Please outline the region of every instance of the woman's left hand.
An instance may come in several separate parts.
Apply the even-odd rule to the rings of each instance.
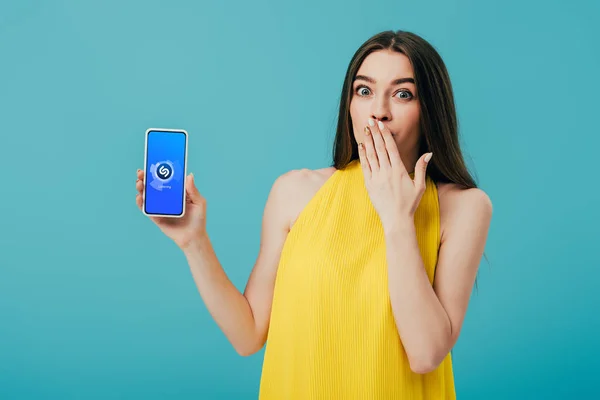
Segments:
[[[379,215],[385,230],[392,229],[393,226],[407,222],[413,223],[413,219],[426,187],[426,167],[433,153],[425,153],[418,160],[415,167],[414,180],[410,177],[402,161],[396,144],[389,129],[380,121],[371,125],[371,119],[369,125],[365,127],[365,140],[363,144],[359,143],[358,148],[361,165],[364,174],[365,184],[374,207]]]

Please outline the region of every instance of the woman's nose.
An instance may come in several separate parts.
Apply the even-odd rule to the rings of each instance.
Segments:
[[[375,114],[370,117],[376,121],[380,121],[384,122],[388,120],[389,118],[385,115],[384,115]]]
[[[380,101],[379,102],[375,102],[371,111],[371,118],[378,120],[385,121],[390,119],[389,110],[387,106]]]

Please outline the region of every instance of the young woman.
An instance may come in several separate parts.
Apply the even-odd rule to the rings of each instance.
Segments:
[[[478,187],[467,170],[460,149],[452,87],[443,60],[429,43],[411,32],[389,31],[374,35],[359,48],[350,63],[343,86],[331,167],[314,170],[303,169],[286,172],[275,180],[265,205],[260,251],[244,292],[240,293],[226,275],[215,254],[206,229],[206,202],[196,187],[191,173],[187,178],[187,209],[185,217],[179,220],[150,217],[185,253],[198,290],[213,318],[240,355],[251,355],[266,345],[260,389],[260,399],[455,399],[451,351],[459,336],[486,241],[492,213],[491,199]],[[141,209],[142,171],[138,170],[136,203]]]

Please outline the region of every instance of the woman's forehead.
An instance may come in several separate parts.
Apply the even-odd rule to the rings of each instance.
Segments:
[[[377,51],[368,55],[363,62],[357,72],[357,76],[360,75],[370,78],[378,84],[392,84],[394,80],[401,78],[414,78],[412,66],[407,56],[399,52],[387,51]]]

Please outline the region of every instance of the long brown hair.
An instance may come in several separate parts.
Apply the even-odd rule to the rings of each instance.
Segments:
[[[352,161],[359,158],[357,144],[354,137],[350,112],[350,104],[353,94],[353,81],[363,61],[370,53],[380,50],[392,50],[406,55],[412,64],[420,109],[420,131],[421,135],[419,155],[432,151],[434,155],[427,168],[427,174],[436,182],[446,182],[458,184],[465,188],[474,188],[478,186],[466,167],[460,146],[458,134],[458,125],[453,93],[450,78],[442,58],[430,43],[414,33],[399,30],[397,31],[384,31],[373,36],[360,46],[350,61],[344,81],[340,100],[337,126],[333,149],[333,166],[337,169],[343,169]]]
[[[413,69],[420,107],[420,124],[421,143],[418,156],[431,151],[434,155],[427,167],[427,173],[435,183],[455,183],[466,189],[479,187],[466,167],[459,140],[458,124],[452,86],[445,64],[436,49],[423,38],[414,33],[400,30],[394,32],[390,30],[376,34],[363,43],[354,54],[349,64],[344,81],[340,101],[336,133],[333,149],[333,168],[343,169],[352,161],[359,158],[357,143],[354,137],[350,112],[350,104],[353,94],[353,82],[358,70],[366,57],[374,51],[383,50],[392,50],[406,55],[410,61]],[[477,278],[474,285],[477,289]]]

